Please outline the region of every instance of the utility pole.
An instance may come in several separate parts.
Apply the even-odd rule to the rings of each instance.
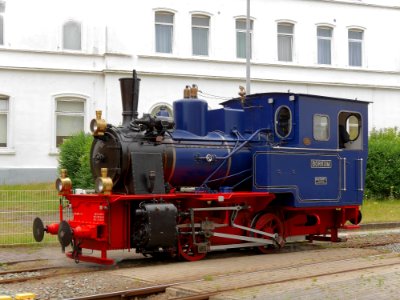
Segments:
[[[246,93],[248,96],[251,92],[250,83],[250,66],[251,52],[251,48],[250,29],[250,20],[250,0],[247,0],[247,7],[246,26]]]

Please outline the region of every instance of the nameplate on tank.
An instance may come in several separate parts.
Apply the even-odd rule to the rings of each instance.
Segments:
[[[326,185],[328,184],[327,179],[327,177],[315,177],[315,185]]]
[[[332,160],[319,160],[311,159],[311,168],[332,168]]]

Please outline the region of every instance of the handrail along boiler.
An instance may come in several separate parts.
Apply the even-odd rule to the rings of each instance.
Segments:
[[[145,113],[140,119],[137,112],[140,80],[134,70],[132,78],[120,78],[123,109],[123,121],[121,126],[113,126],[102,119],[100,111],[90,125],[94,138],[90,155],[92,172],[95,179],[96,193],[83,195],[73,194],[71,183],[64,170],[56,185],[62,198],[60,202],[60,223],[46,225],[38,218],[34,220],[33,231],[35,239],[41,242],[45,232],[57,235],[63,250],[72,245],[66,256],[78,260],[112,265],[113,260],[107,257],[107,250],[135,248],[138,253],[154,255],[169,255],[191,260],[202,259],[209,251],[237,248],[251,247],[263,252],[282,247],[290,237],[305,235],[308,239],[338,241],[338,228],[356,228],[361,220],[360,206],[362,202],[367,154],[368,103],[363,101],[290,93],[264,93],[247,95],[241,90],[240,97],[223,102],[220,109],[209,109],[207,103],[197,97],[197,86],[186,87],[183,99],[174,102],[174,119],[164,111],[154,116]],[[84,254],[83,249],[100,250],[100,257]],[[64,219],[63,211],[67,205],[72,211],[71,219]]]

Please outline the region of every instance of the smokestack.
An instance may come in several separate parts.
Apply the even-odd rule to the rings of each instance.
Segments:
[[[137,110],[138,108],[139,94],[139,90],[140,78],[137,78],[137,74],[135,70],[133,70],[133,74],[132,78],[120,78],[120,83],[122,102],[122,108],[123,126],[125,127],[129,125],[132,120],[137,118],[138,114]]]

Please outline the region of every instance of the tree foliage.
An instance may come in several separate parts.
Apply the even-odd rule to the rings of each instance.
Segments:
[[[67,169],[68,175],[72,182],[74,188],[78,188],[89,189],[93,188],[94,182],[90,168],[90,151],[93,138],[90,134],[86,134],[81,132],[64,141],[60,147],[59,164],[59,169]]]
[[[400,130],[396,127],[377,130],[374,129],[370,134],[369,141],[369,155],[367,165],[366,183],[367,193],[368,197],[381,198],[400,198]]]

